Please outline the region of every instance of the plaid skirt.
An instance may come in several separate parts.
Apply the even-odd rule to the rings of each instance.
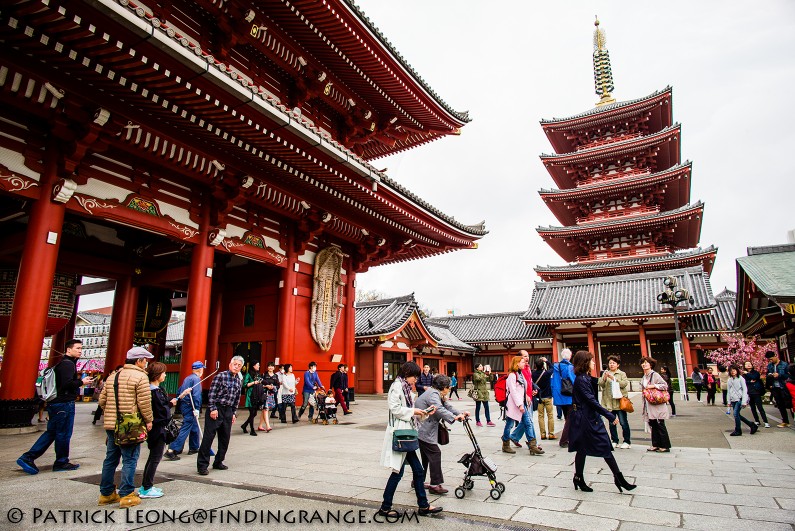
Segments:
[[[276,398],[275,394],[269,393],[266,395],[266,399],[264,407],[268,410],[272,410],[275,409],[276,405]]]
[[[294,405],[296,401],[295,394],[283,394],[282,397],[282,402],[287,405]]]

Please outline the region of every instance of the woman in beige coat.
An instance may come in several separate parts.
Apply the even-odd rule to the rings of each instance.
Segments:
[[[623,441],[619,448],[623,449],[627,449],[631,448],[631,443],[630,428],[628,422],[627,412],[620,409],[620,398],[614,398],[612,390],[613,382],[617,382],[622,397],[627,398],[628,380],[625,373],[619,369],[620,363],[620,357],[616,355],[610,355],[608,358],[608,370],[604,371],[598,381],[598,385],[602,392],[602,404],[618,418],[622,428],[622,433]],[[609,423],[610,434],[613,448],[618,447],[618,431],[615,424]]]
[[[659,404],[651,404],[644,397],[643,404],[643,419],[648,423],[651,431],[652,446],[646,451],[654,451],[662,453],[670,452],[671,445],[665,422],[669,417],[669,411],[667,403]],[[643,369],[644,375],[641,381],[641,389],[654,388],[661,390],[668,390],[668,386],[660,375],[654,371],[657,361],[650,357],[641,357],[641,368]]]
[[[402,477],[406,462],[410,465],[413,475],[412,484],[416,493],[420,515],[424,515],[442,512],[442,507],[432,507],[428,502],[424,484],[424,471],[419,457],[415,451],[405,452],[397,452],[392,449],[393,432],[397,430],[416,429],[415,416],[424,417],[435,412],[435,407],[431,407],[429,412],[414,408],[414,396],[411,391],[421,371],[418,365],[413,362],[406,362],[401,367],[398,376],[390,387],[387,398],[389,413],[389,419],[383,443],[381,458],[381,464],[392,470],[383,494],[383,502],[378,512],[381,516],[398,518],[400,514],[392,509],[392,505],[394,494]]]

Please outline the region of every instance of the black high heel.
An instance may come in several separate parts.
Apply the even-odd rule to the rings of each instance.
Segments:
[[[586,484],[583,477],[575,475],[573,478],[573,482],[575,490],[581,490],[584,492],[591,492],[594,490]]]
[[[614,480],[615,484],[619,491],[619,492],[623,492],[622,488],[628,491],[634,490],[637,485],[631,484],[628,483],[620,472],[618,475],[614,476]]]

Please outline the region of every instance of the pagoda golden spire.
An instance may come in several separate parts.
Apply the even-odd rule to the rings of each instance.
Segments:
[[[606,35],[604,30],[599,27],[600,23],[597,16],[594,24],[596,28],[593,35],[594,50],[593,55],[595,93],[602,98],[596,105],[600,106],[613,103],[617,100],[611,96],[614,89],[609,53],[606,47]]]

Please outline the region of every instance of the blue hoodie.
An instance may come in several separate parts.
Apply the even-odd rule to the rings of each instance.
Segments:
[[[304,375],[303,386],[303,393],[307,393],[314,394],[314,387],[323,387],[318,374],[316,371],[314,372],[307,370]]]

